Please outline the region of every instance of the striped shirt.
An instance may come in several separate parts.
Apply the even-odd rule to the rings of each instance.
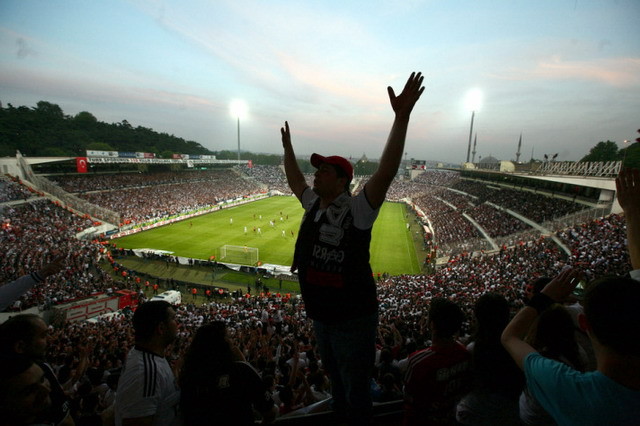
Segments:
[[[153,416],[153,425],[162,426],[179,425],[178,408],[180,393],[173,373],[166,359],[150,352],[134,347],[129,352],[122,374],[120,378],[116,395],[115,412],[116,426],[120,426],[123,419]]]

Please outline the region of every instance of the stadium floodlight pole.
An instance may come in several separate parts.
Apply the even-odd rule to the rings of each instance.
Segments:
[[[245,118],[247,111],[247,107],[244,101],[240,100],[233,100],[230,106],[230,111],[232,116],[237,119],[237,159],[240,160],[240,119]]]
[[[468,163],[470,159],[471,143],[472,139],[473,127],[475,112],[476,111],[472,111],[470,129],[468,143],[468,148],[467,152],[466,161]]]
[[[475,112],[479,110],[482,102],[482,92],[478,89],[472,89],[467,95],[465,99],[466,108],[472,112],[471,119],[469,136],[468,143],[468,148],[467,152],[466,161],[468,163],[470,159],[471,148],[471,144],[473,132],[473,128],[474,122]]]
[[[237,159],[240,160],[240,119],[238,115],[237,120]]]

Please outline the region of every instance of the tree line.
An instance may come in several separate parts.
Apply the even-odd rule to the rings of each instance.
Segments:
[[[623,161],[623,166],[626,167],[640,168],[640,137],[634,141],[627,141],[623,148],[619,148],[616,142],[607,140],[606,142],[601,141],[592,148],[589,153],[580,160],[581,161],[599,162],[604,161]],[[640,133],[640,128],[637,132]]]
[[[64,114],[60,106],[46,101],[39,101],[35,107],[20,106],[16,107],[10,104],[5,108],[0,103],[0,156],[14,156],[18,149],[25,156],[85,156],[86,150],[109,151],[144,152],[154,153],[161,158],[171,158],[174,153],[197,155],[215,155],[220,159],[237,159],[237,152],[228,150],[212,151],[204,147],[200,143],[164,133],[158,133],[152,129],[140,126],[133,127],[126,119],[116,123],[101,122],[90,112],[84,111],[73,116]],[[625,166],[640,168],[640,142],[630,142],[620,149],[616,143],[608,140],[599,142],[580,161],[612,161],[623,160]],[[241,152],[241,160],[252,160],[254,164],[275,165],[281,164],[281,155]],[[375,170],[377,163],[358,163],[356,164],[357,174],[369,174],[370,169]],[[300,165],[306,168],[307,162]]]
[[[215,154],[198,143],[164,133],[159,133],[149,128],[140,126],[134,127],[126,120],[116,123],[99,122],[91,112],[82,111],[74,116],[66,115],[58,105],[41,100],[36,107],[30,108],[25,106],[15,107],[10,104],[5,108],[0,105],[0,156],[14,156],[17,150],[28,156],[84,156],[87,150],[141,152],[154,153],[163,158],[171,158],[172,153],[199,154]]]

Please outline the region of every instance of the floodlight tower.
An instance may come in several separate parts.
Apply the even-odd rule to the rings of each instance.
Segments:
[[[476,148],[477,142],[477,131],[474,137],[473,149],[472,154],[472,163],[475,163]]]
[[[468,163],[470,159],[471,148],[471,144],[473,132],[473,128],[474,122],[475,112],[479,110],[481,106],[482,102],[482,92],[478,89],[473,89],[466,95],[465,101],[466,109],[472,111],[471,119],[468,146],[466,161]]]
[[[237,118],[237,159],[240,160],[240,118],[244,119],[247,114],[247,106],[245,102],[241,100],[235,100],[231,102],[230,109],[231,116]]]

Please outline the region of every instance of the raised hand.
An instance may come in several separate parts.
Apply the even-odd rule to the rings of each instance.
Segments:
[[[582,274],[578,270],[568,267],[566,267],[563,271],[544,287],[541,292],[557,302],[562,302],[567,300],[579,282]]]
[[[286,147],[291,145],[291,136],[289,126],[287,121],[285,121],[285,127],[281,127],[281,132],[283,147]]]
[[[392,108],[398,117],[409,117],[414,106],[420,97],[424,90],[422,83],[424,79],[420,71],[417,74],[413,72],[407,81],[401,93],[397,97],[391,85],[387,88]]]
[[[620,205],[624,211],[626,221],[628,250],[631,264],[634,269],[640,269],[640,171],[637,169],[623,169],[616,179],[617,197]]]
[[[622,169],[616,179],[617,197],[620,205],[626,213],[629,210],[636,214],[640,214],[640,170],[636,169]]]
[[[53,275],[61,271],[65,266],[63,262],[65,258],[62,256],[57,256],[53,261],[43,266],[43,268],[39,271],[43,278]]]
[[[282,143],[284,151],[284,160],[285,172],[289,186],[298,199],[300,200],[304,191],[307,186],[306,181],[297,163],[291,141],[291,136],[289,126],[287,121],[285,121],[285,126],[281,128]]]

